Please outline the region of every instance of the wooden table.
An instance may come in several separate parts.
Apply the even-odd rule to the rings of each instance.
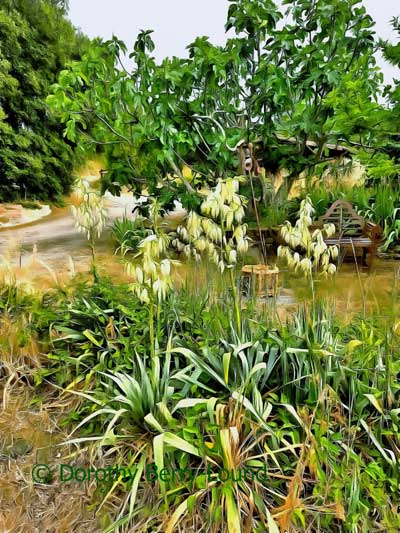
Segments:
[[[279,276],[279,270],[277,267],[271,268],[268,265],[260,264],[254,265],[245,265],[242,269],[242,274],[244,278],[248,277],[251,281],[256,295],[261,296],[271,296],[276,297],[277,293]]]

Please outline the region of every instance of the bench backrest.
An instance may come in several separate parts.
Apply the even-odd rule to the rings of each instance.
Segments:
[[[318,220],[322,223],[333,223],[336,228],[336,235],[358,237],[365,234],[365,219],[356,213],[352,206],[349,202],[342,200],[338,200],[334,202],[325,215],[324,215]]]

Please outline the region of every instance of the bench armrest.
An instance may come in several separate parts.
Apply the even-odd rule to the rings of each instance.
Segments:
[[[370,237],[372,241],[379,241],[383,232],[381,226],[370,221],[366,221],[365,228],[365,233]]]

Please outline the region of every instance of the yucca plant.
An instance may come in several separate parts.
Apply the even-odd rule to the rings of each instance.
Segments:
[[[191,470],[190,479],[169,484],[165,489],[171,501],[176,500],[174,511],[167,517],[163,525],[165,532],[173,533],[178,526],[184,529],[186,516],[195,510],[205,529],[213,526],[234,533],[239,533],[245,529],[258,531],[261,527],[279,530],[270,511],[271,501],[268,494],[272,477],[267,475],[266,464],[268,459],[263,443],[269,431],[259,423],[251,419],[251,415],[239,401],[233,400],[226,404],[219,403],[216,397],[206,402],[196,404],[196,400],[183,400],[175,406],[186,413],[187,421],[187,429],[183,428],[183,440],[193,448],[189,465],[183,456],[176,455],[169,463],[177,471]],[[266,420],[271,411],[267,409],[263,414]],[[164,465],[156,463],[159,470]],[[178,499],[173,495],[183,494]]]
[[[152,364],[151,368],[135,353],[135,363],[130,373],[116,372],[117,373],[98,372],[100,380],[94,390],[84,393],[73,389],[68,392],[84,399],[95,408],[77,424],[64,445],[73,444],[94,444],[99,456],[103,456],[103,450],[107,450],[107,455],[118,455],[123,466],[129,468],[131,475],[128,485],[122,476],[115,480],[105,498],[102,505],[120,488],[128,489],[129,511],[125,513],[126,504],[121,505],[121,511],[115,524],[106,529],[111,532],[114,527],[130,521],[134,515],[136,501],[140,488],[141,479],[147,464],[153,464],[155,455],[160,461],[160,446],[168,445],[180,449],[192,450],[184,440],[174,434],[178,421],[172,414],[170,409],[174,396],[174,378],[176,371],[173,367],[171,357],[168,352],[165,357],[157,360],[157,364]],[[79,430],[83,430],[92,425],[91,434],[81,437],[72,437]],[[160,442],[160,433],[163,438],[163,443]]]
[[[239,194],[239,187],[244,178],[237,178],[220,179],[214,190],[209,191],[201,207],[202,216],[193,211],[188,214],[186,226],[177,227],[177,236],[171,243],[178,251],[183,252],[189,257],[193,256],[198,262],[204,253],[218,268],[220,272],[229,271],[235,309],[235,316],[236,324],[239,335],[241,331],[240,304],[233,270],[237,263],[239,255],[247,252],[249,239],[246,235],[247,226],[243,223],[246,199]]]
[[[180,264],[179,262],[171,259],[168,254],[170,239],[169,235],[164,232],[162,224],[159,223],[159,217],[161,206],[156,199],[149,204],[149,220],[152,220],[151,229],[148,234],[138,245],[138,252],[134,259],[140,259],[140,264],[132,262],[127,262],[126,267],[127,273],[133,277],[135,281],[131,284],[130,288],[143,304],[147,305],[149,310],[149,324],[150,348],[152,356],[156,355],[158,343],[158,330],[157,336],[154,328],[156,315],[159,325],[160,317],[161,305],[172,288],[172,277],[171,268]]]
[[[128,285],[117,285],[100,277],[99,283],[74,285],[49,297],[25,298],[13,288],[2,291],[5,319],[28,331],[21,332],[15,341],[24,343],[33,330],[43,352],[50,335],[52,351],[48,355],[46,393],[50,381],[61,394],[63,403],[68,392],[80,401],[64,422],[75,424],[69,442],[92,461],[130,467],[135,477],[97,487],[96,496],[102,496],[109,518],[102,530],[165,531],[215,530],[222,531],[358,531],[397,531],[400,527],[398,514],[400,469],[397,459],[400,442],[399,403],[400,345],[398,317],[356,317],[346,326],[326,303],[317,301],[297,308],[285,326],[266,323],[265,315],[242,312],[242,339],[229,316],[229,297],[215,303],[213,294],[204,287],[166,292],[166,298],[147,285],[149,296],[161,310],[155,333],[155,350],[151,353],[148,331],[148,310],[135,293],[128,297]],[[171,468],[192,473],[190,479],[149,480],[146,472]],[[148,249],[142,259],[142,268],[146,257],[161,266],[168,243],[156,260],[157,250]],[[8,363],[19,351],[10,349],[0,386],[8,379]],[[240,477],[245,469],[262,472],[258,479]],[[50,408],[59,409],[60,401],[51,399]],[[235,480],[225,480],[227,472],[235,471]]]
[[[116,249],[115,254],[119,253],[124,256],[128,253],[137,253],[139,243],[149,235],[151,234],[151,229],[144,226],[143,218],[128,219],[126,216],[121,219],[115,220],[111,228],[112,235],[118,245]]]
[[[296,271],[301,271],[306,277],[311,278],[313,272],[318,271],[324,274],[334,274],[337,268],[333,262],[338,256],[338,250],[337,246],[329,246],[325,244],[324,237],[331,237],[335,232],[335,226],[332,224],[324,224],[323,229],[316,229],[311,232],[310,227],[312,224],[312,217],[314,210],[311,200],[308,196],[301,203],[299,213],[299,217],[294,227],[287,221],[281,230],[281,234],[288,246],[280,246],[278,249],[278,256],[286,259],[288,265]]]
[[[77,206],[71,206],[72,213],[75,221],[75,225],[78,231],[86,234],[90,247],[92,259],[92,270],[95,283],[98,279],[95,257],[95,243],[96,239],[100,238],[102,232],[106,224],[107,214],[102,197],[98,192],[90,189],[90,184],[85,180],[81,180],[78,185],[77,190],[80,194],[81,198],[81,203]]]
[[[257,386],[264,390],[266,384],[279,360],[279,351],[276,346],[263,346],[257,341],[253,341],[242,343],[236,345],[221,341],[220,345],[205,345],[202,349],[200,354],[185,348],[173,348],[172,353],[182,354],[190,365],[191,374],[183,374],[177,378],[185,382],[188,386],[184,388],[184,394],[189,393],[189,385],[194,385],[201,390],[209,392],[219,389],[221,397],[228,396],[234,392],[247,393]]]
[[[161,303],[164,301],[172,287],[171,266],[180,264],[179,262],[163,256],[167,250],[169,241],[169,237],[165,234],[161,232],[157,234],[152,233],[139,244],[139,253],[138,255],[141,259],[141,265],[128,264],[127,269],[130,274],[134,275],[135,280],[131,285],[131,290],[136,294],[140,301],[148,306],[149,312],[149,324],[150,346],[152,355],[155,356],[158,346],[157,338],[154,330],[155,317],[160,318]]]
[[[111,431],[115,427],[119,427],[123,434],[129,427],[132,431],[147,432],[158,431],[162,430],[162,423],[172,424],[171,428],[175,423],[168,409],[168,404],[174,392],[174,387],[170,385],[174,377],[171,366],[171,357],[167,356],[152,369],[156,374],[150,376],[150,370],[139,355],[135,353],[134,364],[130,373],[118,372],[97,372],[102,379],[94,390],[86,395],[87,399],[102,407],[86,417],[74,428],[74,432],[95,418],[104,415],[110,420],[107,431]],[[79,395],[79,392],[72,392]]]
[[[314,209],[310,198],[306,197],[301,203],[299,213],[299,217],[294,226],[288,221],[281,227],[281,235],[287,245],[278,247],[278,257],[282,258],[287,262],[288,266],[296,272],[301,272],[310,282],[313,300],[315,302],[314,278],[313,276],[316,272],[324,276],[332,275],[336,273],[336,266],[333,261],[338,257],[338,246],[330,246],[325,243],[324,238],[332,236],[335,232],[335,226],[332,224],[324,224],[322,229],[311,230]]]

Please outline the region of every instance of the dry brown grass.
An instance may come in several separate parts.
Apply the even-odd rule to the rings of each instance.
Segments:
[[[58,402],[51,406],[51,398],[36,397],[33,389],[26,385],[18,384],[9,392],[7,406],[2,406],[0,417],[0,531],[17,533],[44,532],[100,532],[94,513],[87,510],[87,505],[91,499],[86,485],[61,483],[42,484],[34,483],[32,479],[32,468],[37,463],[55,464],[61,461],[60,448],[55,445],[64,440],[66,435],[59,425],[59,420],[64,413]]]
[[[24,316],[16,321],[4,315],[0,317],[0,413],[0,532],[25,533],[61,533],[78,532],[99,533],[114,520],[129,501],[129,493],[114,492],[102,505],[105,494],[101,492],[95,480],[81,483],[76,481],[62,482],[58,477],[59,465],[63,463],[79,467],[107,468],[108,465],[125,464],[122,456],[119,461],[115,455],[103,456],[96,453],[95,447],[83,448],[72,445],[64,445],[70,435],[71,426],[64,423],[66,415],[73,413],[82,401],[79,396],[65,392],[45,382],[35,386],[34,374],[45,365],[46,357],[43,351],[48,348],[39,344],[34,337],[28,337],[28,341],[21,344],[21,336],[29,318]],[[48,464],[54,473],[53,481],[40,483],[34,481],[32,477],[34,464]],[[151,494],[143,494],[149,487],[140,490],[143,502],[151,500]],[[81,387],[76,384],[75,391]]]
[[[59,392],[46,386],[38,388],[34,387],[34,373],[40,369],[45,359],[34,336],[26,335],[30,317],[28,312],[17,320],[6,315],[1,316],[0,323],[0,532],[20,533],[41,532],[100,532],[95,514],[87,510],[87,503],[92,500],[88,487],[83,484],[37,484],[32,481],[32,467],[37,463],[55,464],[60,462],[61,454],[66,450],[55,445],[66,440],[66,431],[59,426],[66,413],[74,409],[75,399],[59,397]]]

